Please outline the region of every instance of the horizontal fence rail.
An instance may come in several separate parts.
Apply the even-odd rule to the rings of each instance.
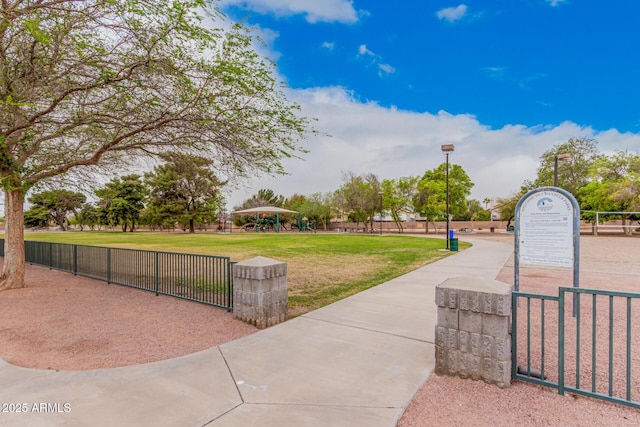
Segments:
[[[158,295],[162,294],[199,302],[232,310],[232,263],[228,257],[105,247],[59,243],[32,241],[25,241],[25,255],[27,263],[39,265],[62,271],[111,283],[154,292]],[[0,239],[0,256],[4,257],[4,239]]]
[[[557,388],[559,395],[567,391],[634,407],[640,409],[640,324],[633,322],[640,312],[640,293],[634,293],[577,288],[559,288],[558,296],[539,295],[520,292],[513,292],[512,335],[513,378]],[[574,294],[577,298],[577,308],[575,318],[572,314],[572,300],[568,294]],[[540,310],[540,316],[531,316],[532,310]],[[539,322],[531,322],[532,317],[539,318]],[[524,360],[524,364],[517,365],[519,360]]]

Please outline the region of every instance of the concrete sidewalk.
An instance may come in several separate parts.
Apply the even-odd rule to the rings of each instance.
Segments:
[[[235,341],[194,354],[170,360],[129,367],[86,371],[50,371],[19,368],[0,361],[0,426],[224,426],[394,426],[415,393],[426,380],[434,367],[435,287],[447,278],[469,275],[494,279],[513,251],[513,246],[503,243],[465,238],[474,244],[472,248],[331,305]]]

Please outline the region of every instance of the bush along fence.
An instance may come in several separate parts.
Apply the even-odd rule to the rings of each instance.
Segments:
[[[232,263],[229,257],[140,250],[33,241],[25,241],[26,263],[39,265],[66,272],[107,282],[155,292],[157,296],[162,294],[203,303],[232,310],[233,304],[232,279]],[[4,257],[4,239],[0,239],[0,256]]]

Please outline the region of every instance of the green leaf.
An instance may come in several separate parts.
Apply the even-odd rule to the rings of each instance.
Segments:
[[[25,28],[30,35],[37,41],[46,45],[50,45],[50,40],[46,33],[41,30],[40,25],[40,19],[30,19],[25,21]]]

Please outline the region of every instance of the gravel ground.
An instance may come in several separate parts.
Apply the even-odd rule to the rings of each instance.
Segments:
[[[105,283],[29,265],[26,278],[29,287],[0,293],[0,357],[15,365],[42,369],[77,370],[124,366],[172,358],[206,349],[255,332],[256,328],[234,320],[231,313],[196,303]],[[559,396],[553,389],[515,381],[509,389],[503,389],[480,382],[433,374],[415,396],[397,426],[443,426],[448,425],[483,426],[543,425],[583,426],[640,426],[640,411],[626,407],[575,395]],[[581,240],[581,288],[604,288],[640,292],[640,238],[583,236]],[[558,285],[571,286],[570,273],[560,269],[522,268],[521,273],[521,291],[556,294]],[[509,261],[498,277],[502,282],[513,283],[513,264]],[[513,235],[475,234],[469,237],[496,239],[512,244]],[[553,309],[548,309],[545,318],[547,331],[553,330]],[[634,310],[634,325],[640,324],[640,307]],[[640,343],[634,340],[635,355],[640,354]],[[533,311],[532,325],[538,322]],[[567,357],[571,358],[576,352],[568,352]],[[636,400],[640,391],[634,391]]]
[[[0,292],[0,357],[15,365],[33,368],[63,370],[79,370],[118,367],[174,358],[216,346],[255,332],[255,327],[233,319],[233,313],[198,303],[117,285],[106,283],[37,266],[28,266],[26,276],[27,288]]]

